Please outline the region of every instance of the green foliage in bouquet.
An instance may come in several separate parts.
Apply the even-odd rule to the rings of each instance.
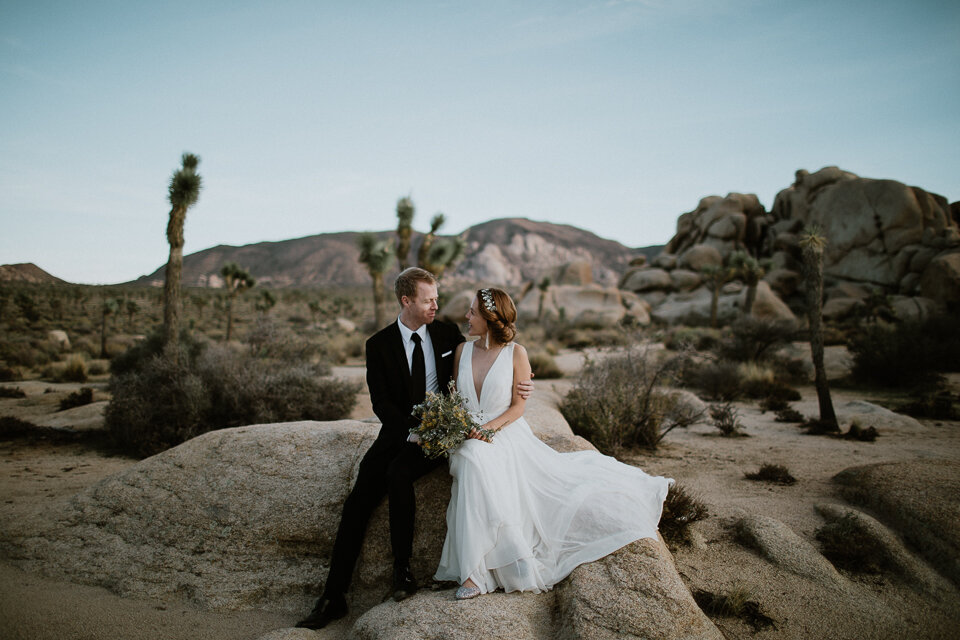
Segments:
[[[412,413],[420,421],[416,427],[410,429],[410,433],[417,437],[425,455],[429,458],[448,457],[450,452],[459,447],[472,429],[476,429],[485,439],[492,439],[495,433],[493,430],[481,429],[465,407],[465,399],[456,389],[452,380],[448,385],[449,393],[427,392],[423,402],[413,407]]]

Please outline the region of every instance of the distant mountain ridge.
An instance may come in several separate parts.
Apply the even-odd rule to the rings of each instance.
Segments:
[[[17,264],[12,264],[0,265],[0,282],[23,282],[41,284],[67,284],[67,282],[48,273],[32,263],[21,263]]]
[[[468,243],[465,255],[445,279],[481,282],[497,285],[516,285],[548,275],[564,264],[575,261],[586,261],[592,265],[594,281],[615,286],[632,258],[642,254],[658,253],[662,247],[633,249],[573,226],[534,221],[523,218],[508,218],[489,221],[469,228],[462,234]],[[286,241],[263,242],[240,246],[221,245],[184,256],[183,281],[184,286],[217,287],[223,285],[218,273],[225,262],[236,262],[250,271],[260,285],[274,287],[349,287],[370,285],[370,275],[358,260],[359,252],[356,245],[359,231],[320,234]],[[136,284],[161,285],[166,271],[164,266],[136,280]],[[414,233],[410,257],[413,262],[423,234]],[[382,238],[395,238],[393,231],[383,231],[375,234]]]

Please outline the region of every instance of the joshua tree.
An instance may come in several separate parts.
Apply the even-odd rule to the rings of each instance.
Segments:
[[[412,223],[415,213],[415,207],[412,201],[409,197],[405,197],[398,200],[396,207],[396,212],[398,223],[396,234],[397,234],[396,253],[401,272],[409,266],[408,257],[411,243],[412,231]]]
[[[196,309],[198,314],[198,321],[202,322],[204,309],[208,303],[208,298],[204,295],[192,295],[191,298],[191,302]]]
[[[136,314],[140,308],[137,302],[132,299],[127,299],[124,304],[124,310],[126,311],[128,320],[128,330],[132,330],[133,324],[133,319]]]
[[[716,328],[718,323],[718,307],[720,290],[724,284],[730,280],[732,276],[731,268],[720,265],[706,265],[701,268],[700,272],[704,280],[710,286],[711,294],[710,323],[711,328]]]
[[[735,275],[743,280],[747,287],[746,297],[743,314],[748,316],[751,312],[756,296],[757,286],[759,281],[765,273],[764,268],[756,258],[750,255],[745,250],[741,250],[731,253],[729,260],[729,264]]]
[[[537,285],[540,292],[538,303],[538,309],[537,320],[541,318],[543,311],[543,307],[547,291],[551,283],[551,279],[545,275]]]
[[[249,271],[232,262],[227,262],[221,269],[220,274],[224,279],[224,286],[227,291],[226,309],[227,313],[227,330],[225,340],[229,342],[232,335],[233,316],[232,312],[234,299],[243,291],[255,286],[255,279],[250,275]]]
[[[373,281],[373,292],[376,330],[382,328],[385,323],[385,288],[383,278],[384,274],[393,258],[390,242],[380,240],[372,233],[367,232],[360,235],[358,239],[358,246],[360,250],[359,261],[365,265]]]
[[[264,315],[270,311],[277,303],[277,298],[272,292],[266,289],[263,289],[255,303],[255,307],[257,311]]]
[[[119,310],[119,304],[117,300],[113,298],[105,298],[101,306],[101,343],[100,358],[108,358],[107,347],[107,317],[114,314]]]
[[[439,280],[447,269],[457,262],[464,253],[466,246],[466,242],[464,238],[460,237],[454,238],[439,238],[434,241],[427,254],[425,261],[420,266],[431,272]]]
[[[317,300],[310,300],[307,305],[311,316],[312,326],[316,326],[317,322],[317,317],[321,309],[321,303]]]
[[[839,427],[832,402],[824,365],[824,342],[822,318],[823,272],[823,251],[826,241],[817,228],[807,228],[800,241],[803,254],[803,274],[805,285],[811,350],[815,373],[815,384],[818,397],[821,427],[832,430],[838,431]]]
[[[164,299],[164,318],[163,331],[165,344],[169,353],[176,357],[182,308],[181,289],[181,279],[183,256],[185,218],[188,208],[197,202],[202,184],[201,176],[195,172],[200,160],[195,154],[185,153],[181,157],[182,165],[173,175],[170,181],[168,195],[171,206],[167,230],[167,239],[170,246],[168,261],[165,272]]]

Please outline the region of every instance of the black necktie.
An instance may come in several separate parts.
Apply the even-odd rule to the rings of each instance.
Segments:
[[[413,352],[411,368],[411,398],[414,404],[419,404],[424,399],[426,390],[426,378],[424,354],[419,334],[414,333],[412,336],[415,346]]]

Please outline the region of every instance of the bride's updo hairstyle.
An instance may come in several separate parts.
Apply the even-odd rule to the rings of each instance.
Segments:
[[[491,339],[501,344],[511,343],[517,333],[515,322],[517,318],[517,310],[515,304],[506,292],[497,288],[486,288],[476,291],[479,313],[487,323]]]

